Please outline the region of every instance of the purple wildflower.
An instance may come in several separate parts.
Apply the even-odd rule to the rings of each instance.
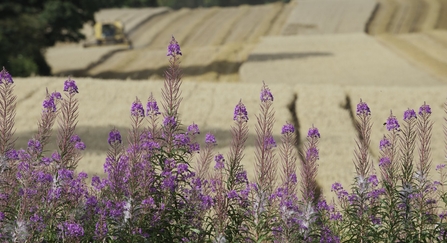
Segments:
[[[199,152],[200,150],[200,145],[197,143],[191,143],[189,146],[189,152]]]
[[[386,166],[390,165],[391,163],[390,159],[387,157],[382,157],[379,161],[379,166],[383,167]]]
[[[174,191],[176,186],[175,181],[176,180],[175,176],[169,175],[171,176],[168,176],[163,179],[162,186],[163,189],[167,189],[173,191]]]
[[[212,207],[213,203],[213,198],[211,196],[207,195],[202,195],[204,196],[201,196],[202,205],[204,209],[208,209]]]
[[[230,190],[232,191],[229,191],[227,195],[228,199],[238,198],[236,197],[238,197],[238,193],[234,190]]]
[[[216,143],[217,143],[214,135],[210,133],[207,133],[205,137],[205,143],[207,144],[216,145]]]
[[[92,177],[92,181],[91,184],[95,189],[100,190],[103,188],[104,188],[105,185],[98,176],[96,176],[96,175]]]
[[[188,170],[188,165],[184,163],[179,163],[177,167],[178,174],[181,174]]]
[[[4,83],[3,82],[3,79],[7,84],[10,83],[10,84],[14,83],[13,80],[12,76],[11,76],[5,68],[4,66],[3,69],[0,73],[0,84]]]
[[[70,80],[72,79],[70,78],[64,82],[64,91],[68,92],[70,94],[78,93],[78,88],[74,80]]]
[[[309,161],[314,160],[312,159],[318,160],[319,158],[319,153],[318,149],[314,147],[310,147],[306,152],[306,160]]]
[[[391,147],[391,143],[384,135],[384,138],[380,141],[379,148],[380,150],[385,151],[383,150],[389,147]]]
[[[378,199],[381,194],[382,196],[385,192],[385,189],[383,188],[379,188],[381,189],[372,190],[372,191],[368,193],[368,197],[374,199]]]
[[[3,221],[5,217],[5,214],[2,212],[0,212],[0,221]]]
[[[391,114],[388,118],[386,122],[386,127],[388,131],[394,130],[398,130],[400,127],[400,126],[395,116],[392,115],[392,112]]]
[[[143,200],[142,203],[142,204],[147,206],[150,207],[154,206],[155,204],[155,202],[153,198],[152,197],[148,197],[148,198]]]
[[[295,129],[293,125],[288,123],[286,124],[282,127],[282,131],[281,134],[283,134],[294,133],[295,131]]]
[[[270,136],[266,138],[264,142],[264,149],[267,150],[272,149],[272,148],[277,146],[275,141],[273,137],[274,136]]]
[[[18,152],[14,149],[10,149],[12,150],[8,150],[5,154],[7,158],[11,160],[15,160],[19,159],[19,157]]]
[[[375,186],[377,186],[379,183],[376,175],[371,175],[368,180],[368,182],[374,185]]]
[[[242,102],[241,99],[238,104],[236,106],[234,110],[234,116],[233,120],[240,122],[244,122],[248,121],[248,114],[245,106]]]
[[[236,183],[248,183],[247,173],[244,169],[244,171],[237,173],[235,177],[236,177],[235,180]]]
[[[194,135],[199,134],[200,134],[200,132],[199,128],[197,124],[193,123],[194,124],[189,125],[187,129],[188,130],[188,134]]]
[[[331,191],[335,192],[337,196],[339,199],[347,197],[349,195],[347,191],[345,190],[344,189],[340,183],[337,182],[332,185]]]
[[[53,96],[51,96],[47,97],[43,102],[42,105],[44,109],[44,111],[49,112],[56,112],[57,109],[56,106]]]
[[[289,177],[290,182],[292,182],[294,184],[298,183],[297,182],[297,177],[296,173],[292,173]]]
[[[371,112],[369,107],[368,107],[367,103],[366,103],[361,100],[360,101],[359,105],[358,103],[357,106],[357,115],[367,115],[367,116],[371,115]]]
[[[307,136],[311,138],[313,137],[317,138],[316,137],[320,138],[320,134],[317,128],[316,128],[312,126],[313,127],[308,130],[308,134]]]
[[[151,92],[151,95],[148,100],[146,108],[147,116],[156,116],[162,113],[159,112],[159,108],[155,99],[153,97]]]
[[[143,107],[140,101],[138,99],[132,103],[131,110],[131,116],[140,117],[144,117],[145,112],[144,111]]]
[[[79,136],[75,134],[70,138],[70,142],[74,142],[73,143],[77,142],[81,142],[81,140]]]
[[[260,98],[261,102],[267,102],[268,100],[273,101],[273,96],[270,90],[264,82],[263,81],[263,86],[260,94]]]
[[[60,161],[61,159],[61,158],[60,154],[56,151],[51,155],[51,157],[53,160],[54,161]]]
[[[175,118],[176,117],[168,116],[164,118],[163,125],[166,127],[175,127],[177,124]]]
[[[416,114],[414,110],[413,109],[409,109],[405,111],[404,114],[404,118],[402,118],[406,121],[408,121],[412,119],[412,118],[416,118]]]
[[[108,140],[109,145],[113,146],[112,145],[117,143],[121,144],[122,143],[122,139],[120,133],[117,129],[114,128],[114,129],[110,131],[108,139]]]
[[[53,158],[47,157],[42,157],[41,160],[42,163],[47,166],[50,165],[53,160],[51,159]]]
[[[176,134],[174,137],[174,145],[181,147],[179,146],[185,146],[189,145],[190,141],[190,138],[185,134]]]
[[[222,154],[217,154],[215,157],[215,161],[216,163],[214,168],[218,170],[221,169],[225,168],[224,167],[224,164],[225,160]]]
[[[62,99],[62,97],[60,93],[61,92],[56,92],[56,91],[52,93],[51,96],[52,98],[57,99]]]
[[[419,109],[419,115],[427,114],[431,114],[432,113],[431,110],[430,106],[428,105],[424,102],[424,103]]]
[[[175,39],[174,36],[172,36],[171,41],[168,46],[167,49],[167,56],[170,56],[175,57],[177,55],[182,55],[182,53],[180,49],[180,47],[178,43]]]
[[[40,142],[41,141],[39,141],[35,139],[30,139],[28,142],[28,149],[37,153],[40,153],[42,150],[42,146]]]
[[[84,142],[76,142],[75,147],[76,149],[81,150],[85,150],[86,148],[86,146]]]
[[[84,235],[84,230],[82,226],[78,224],[74,223],[72,223],[64,222],[63,225],[64,231],[65,229],[65,234],[70,237],[80,237]]]

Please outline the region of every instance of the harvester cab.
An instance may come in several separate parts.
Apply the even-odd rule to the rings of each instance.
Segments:
[[[129,40],[124,32],[124,24],[120,21],[100,21],[95,24],[93,29],[94,31],[94,42],[88,42],[84,43],[84,47],[107,45],[123,44],[128,45],[131,50],[132,44],[130,40]]]

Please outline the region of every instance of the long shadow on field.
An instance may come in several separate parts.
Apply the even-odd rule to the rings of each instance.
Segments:
[[[77,126],[75,133],[78,134],[87,147],[85,152],[92,153],[105,153],[109,148],[107,141],[109,132],[114,127]],[[215,151],[219,151],[220,148],[231,146],[232,136],[230,131],[230,127],[223,129],[212,129],[210,132],[215,135],[218,145]],[[15,149],[26,148],[29,140],[37,131],[27,131],[29,132],[16,133],[14,137],[17,138],[15,145]],[[57,128],[53,132],[48,144],[45,148],[45,155],[50,155],[56,148]],[[129,127],[116,127],[121,133],[123,144],[127,145],[127,136]],[[210,131],[202,129],[201,133],[196,137],[198,142],[203,146],[206,133]],[[246,146],[255,146],[256,135],[252,134],[249,134],[247,139]],[[279,144],[282,139],[278,136],[274,136],[275,141]]]
[[[57,76],[64,76],[71,75],[77,77],[89,77],[105,79],[147,79],[152,76],[163,78],[165,70],[170,66],[166,65],[158,68],[150,68],[127,72],[123,72],[111,70],[92,75],[89,72],[90,68],[83,70],[70,70],[55,74]],[[193,76],[197,76],[213,72],[219,75],[237,74],[241,65],[242,65],[243,61],[239,62],[221,61],[215,61],[207,65],[200,65],[182,66],[182,73],[184,77]],[[258,62],[289,59],[298,59],[316,57],[325,57],[333,56],[333,54],[329,52],[302,52],[298,53],[285,53],[263,54],[253,54],[248,57],[248,62]],[[118,52],[123,50],[117,50]],[[89,65],[93,67],[94,65]]]
[[[113,71],[109,71],[103,72],[93,75],[89,74],[87,70],[74,70],[64,71],[61,73],[54,74],[57,76],[65,76],[70,75],[78,77],[89,77],[107,79],[146,79],[154,75],[160,77],[160,78],[164,77],[164,73],[169,66],[167,65],[155,69],[151,68],[134,71],[127,72]],[[211,72],[215,72],[218,75],[231,74],[238,73],[240,67],[242,62],[217,61],[207,65],[183,66],[181,67],[183,76],[185,77],[190,76],[196,76],[204,74]]]
[[[276,60],[291,59],[299,59],[312,57],[316,57],[333,56],[333,53],[327,52],[301,52],[299,53],[283,53],[263,54],[250,54],[247,61],[250,62],[259,62]]]

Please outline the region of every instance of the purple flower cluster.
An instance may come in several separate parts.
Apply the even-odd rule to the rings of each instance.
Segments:
[[[409,109],[405,111],[404,114],[404,118],[402,118],[406,121],[408,121],[414,118],[417,118],[416,115],[415,111],[413,109]]]
[[[108,141],[109,145],[114,146],[112,145],[119,143],[117,144],[121,144],[122,142],[121,134],[120,133],[117,129],[112,129],[114,130],[111,130],[108,137]]]
[[[313,127],[308,130],[308,134],[307,136],[311,138],[320,138],[320,134],[317,128]]]
[[[384,136],[382,140],[380,140],[379,148],[382,152],[383,151],[387,148],[390,148],[392,146],[390,141],[389,140],[389,139]]]
[[[151,94],[151,95],[148,100],[146,108],[147,108],[146,115],[149,116],[156,116],[162,114],[159,112],[159,108],[158,105],[156,101]]]
[[[74,80],[70,80],[72,79],[70,77],[69,79],[65,81],[64,86],[64,87],[63,91],[70,93],[68,94],[73,94],[78,93],[78,88]]]
[[[223,169],[225,165],[224,166],[225,160],[222,154],[217,154],[219,155],[216,155],[214,159],[216,163],[214,167],[214,168],[218,170]]]
[[[419,115],[430,114],[431,114],[431,109],[429,105],[427,105],[424,101],[424,103],[419,109]]]
[[[273,96],[270,90],[265,84],[264,82],[263,85],[260,95],[260,98],[261,102],[273,101]]]
[[[357,104],[357,112],[356,110],[357,115],[364,115],[368,116],[371,115],[371,112],[369,107],[366,102],[365,104],[361,99],[359,104]]]
[[[182,53],[180,49],[180,46],[176,40],[175,39],[173,35],[171,41],[169,44],[167,48],[167,56],[170,56],[175,57],[176,55],[180,55],[181,57]]]
[[[399,130],[400,126],[397,119],[396,118],[396,117],[392,115],[392,112],[391,114],[388,118],[386,122],[386,127],[388,131],[395,130]]]
[[[240,122],[247,122],[248,120],[248,114],[245,106],[242,102],[241,99],[238,104],[235,106],[233,120]]]
[[[281,135],[282,134],[286,134],[293,133],[295,132],[295,128],[292,124],[288,123],[286,124],[282,127]]]
[[[208,144],[212,145],[216,145],[216,143],[217,143],[214,135],[210,133],[207,133],[205,137],[205,143]]]
[[[145,112],[144,111],[143,106],[139,100],[138,99],[132,103],[131,110],[131,116],[138,117],[144,117]]]
[[[194,135],[199,134],[200,134],[200,131],[198,125],[193,123],[194,124],[189,125],[187,129],[188,130],[188,134]]]
[[[2,84],[4,80],[7,83],[5,84],[10,84],[14,83],[13,80],[12,76],[11,76],[5,68],[4,66],[1,72],[0,70],[0,84]]]
[[[44,109],[44,112],[56,112],[57,108],[56,107],[55,99],[62,99],[62,97],[60,93],[58,92],[54,92],[46,98],[43,102],[42,105]]]

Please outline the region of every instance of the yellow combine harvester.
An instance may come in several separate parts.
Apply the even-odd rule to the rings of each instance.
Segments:
[[[95,38],[93,42],[88,42],[84,43],[84,47],[98,46],[102,45],[119,44],[124,44],[129,46],[129,48],[132,48],[132,44],[130,40],[126,36],[124,32],[124,24],[120,21],[115,21],[111,22],[97,22],[94,26],[94,38]]]

